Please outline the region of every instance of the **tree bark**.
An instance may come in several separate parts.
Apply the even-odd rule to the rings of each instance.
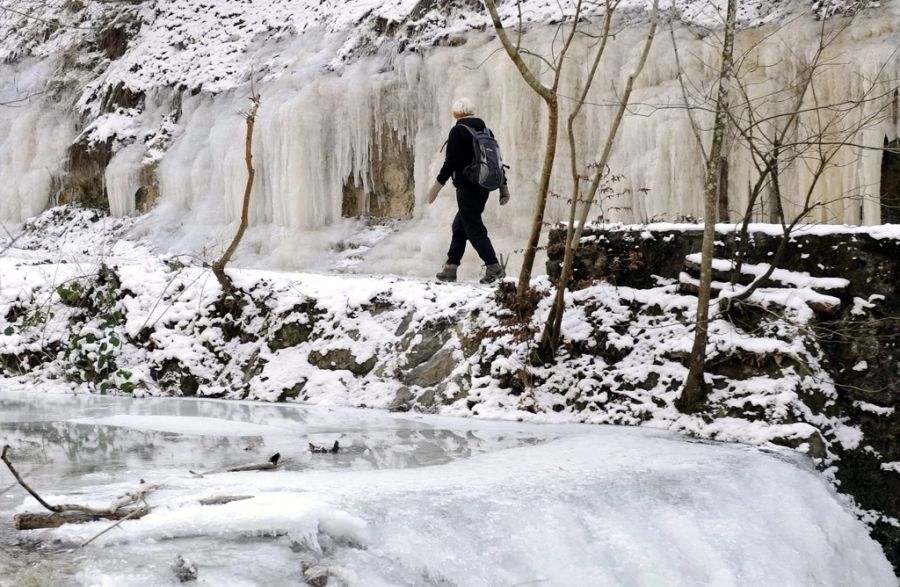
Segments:
[[[730,221],[729,210],[729,195],[728,191],[729,171],[729,163],[727,157],[723,156],[720,159],[719,168],[718,191],[718,222],[727,223]]]
[[[252,161],[252,139],[256,116],[260,103],[260,96],[253,93],[251,97],[251,107],[246,116],[245,161],[248,173],[244,191],[240,224],[236,233],[230,244],[220,259],[213,263],[212,269],[225,294],[231,294],[234,290],[233,283],[224,270],[238,246],[247,228],[249,220],[249,207],[255,172]]]
[[[530,235],[524,251],[522,265],[517,286],[517,295],[521,298],[529,288],[535,259],[543,227],[544,217],[549,190],[549,185],[556,153],[558,132],[558,103],[554,95],[552,100],[547,102],[548,110],[548,134],[545,146],[544,161],[536,199],[533,220]]]
[[[29,530],[51,528],[56,528],[66,524],[77,524],[105,520],[110,520],[114,521],[126,518],[133,519],[138,519],[150,512],[149,508],[142,508],[137,510],[131,509],[125,509],[104,513],[92,513],[81,511],[53,512],[49,513],[23,513],[14,515],[14,525],[17,530]]]
[[[701,409],[707,396],[707,390],[704,377],[706,349],[708,338],[709,312],[713,256],[715,235],[716,207],[718,196],[720,159],[727,120],[728,81],[732,71],[733,49],[735,30],[736,0],[729,0],[728,5],[716,104],[714,132],[708,160],[705,187],[704,230],[701,251],[701,269],[694,340],[689,360],[689,369],[682,393],[675,403],[676,407],[683,412],[695,412]]]

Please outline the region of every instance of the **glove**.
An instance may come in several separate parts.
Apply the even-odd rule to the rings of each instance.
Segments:
[[[432,204],[436,199],[443,185],[436,180],[431,187],[428,193],[427,198],[427,203]]]
[[[504,185],[499,188],[499,202],[501,206],[507,204],[510,198],[510,194],[507,186]]]

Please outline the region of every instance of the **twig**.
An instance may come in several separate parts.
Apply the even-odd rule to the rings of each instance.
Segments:
[[[117,527],[125,521],[135,516],[140,513],[142,515],[146,514],[150,509],[145,507],[135,509],[125,516],[81,544],[79,548],[83,548],[92,542],[97,538],[116,527]]]
[[[0,495],[4,494],[11,489],[20,484],[18,482],[9,485],[1,489],[0,490]],[[33,473],[42,469],[47,465],[41,465],[31,469],[28,473]]]
[[[23,488],[46,509],[50,511],[52,515],[32,514],[16,514],[15,519],[17,529],[30,529],[44,527],[56,527],[68,523],[79,523],[101,519],[119,519],[120,515],[127,517],[146,514],[149,510],[145,508],[139,508],[123,515],[122,508],[144,499],[147,493],[156,489],[158,485],[151,485],[136,492],[128,493],[119,497],[108,509],[98,509],[86,506],[74,504],[67,504],[51,505],[46,501],[24,481],[7,456],[10,445],[4,445],[0,458]]]
[[[23,480],[12,464],[7,456],[7,452],[10,448],[10,445],[5,445],[0,453],[0,458],[10,471],[18,483],[44,507],[52,512],[59,513],[66,510],[60,508],[60,506],[52,506],[44,500]]]

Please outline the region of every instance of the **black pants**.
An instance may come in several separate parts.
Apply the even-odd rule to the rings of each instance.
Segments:
[[[463,185],[457,187],[457,201],[459,210],[452,223],[452,237],[447,256],[447,264],[459,265],[466,247],[466,241],[471,242],[477,253],[486,265],[498,264],[498,260],[481,217],[489,195],[487,191],[472,187]]]

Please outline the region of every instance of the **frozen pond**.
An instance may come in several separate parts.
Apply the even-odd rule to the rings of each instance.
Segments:
[[[659,431],[595,426],[500,423],[336,408],[181,399],[139,399],[45,394],[37,391],[0,390],[0,444],[10,444],[14,464],[47,501],[105,505],[143,480],[162,486],[147,499],[154,510],[141,520],[129,520],[83,548],[79,545],[109,525],[109,521],[19,533],[11,525],[14,512],[41,510],[4,468],[0,472],[0,585],[180,585],[171,567],[179,554],[197,567],[196,585],[472,585],[895,585],[894,575],[881,550],[823,480],[800,459],[739,446],[699,443]],[[264,461],[277,451],[283,458],[277,471],[208,474],[199,478],[189,473]],[[222,505],[200,505],[200,498],[240,494],[251,498]],[[307,444],[330,446],[336,439],[342,448],[337,454],[311,454]]]

